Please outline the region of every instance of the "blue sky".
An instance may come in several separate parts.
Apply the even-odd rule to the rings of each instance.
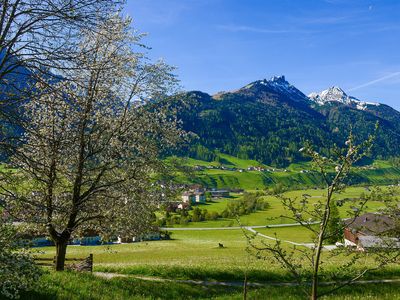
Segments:
[[[149,34],[143,39],[144,43],[152,48],[148,55],[153,59],[162,58],[178,68],[177,73],[185,90],[199,90],[213,94],[219,91],[236,89],[258,79],[269,78],[274,75],[285,75],[287,80],[307,94],[313,91],[320,91],[334,85],[340,86],[349,94],[362,100],[386,103],[400,111],[400,0],[363,1],[359,0],[181,0],[128,0],[127,13],[133,17],[135,29]]]

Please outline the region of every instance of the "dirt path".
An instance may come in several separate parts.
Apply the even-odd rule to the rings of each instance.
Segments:
[[[242,227],[238,226],[234,226],[230,227],[180,227],[182,228],[176,227],[178,228],[172,227],[164,227],[160,228],[163,230],[174,231],[195,231],[216,230],[235,230],[242,229]],[[262,228],[271,228],[290,227],[301,226],[301,224],[299,223],[289,223],[285,224],[278,224],[264,225],[244,226],[243,227],[255,229]],[[312,222],[308,224],[317,224],[320,222]]]
[[[293,245],[306,247],[311,248],[315,246],[313,243],[299,243],[287,240],[283,240],[260,233],[254,229],[269,228],[291,227],[298,226],[302,225],[298,223],[292,223],[290,224],[279,224],[259,226],[248,226],[238,227],[240,226],[232,227],[221,227],[207,228],[209,227],[201,228],[197,227],[197,228],[188,227],[180,228],[161,228],[162,230],[175,231],[198,231],[221,230],[235,230],[244,229],[266,239],[277,241],[278,240],[284,243],[287,243]],[[332,250],[337,247],[334,245],[327,245],[323,247],[327,250]],[[320,222],[313,222],[309,224],[317,224]]]

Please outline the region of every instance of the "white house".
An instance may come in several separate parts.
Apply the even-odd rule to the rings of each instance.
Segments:
[[[182,202],[192,204],[200,203],[203,204],[206,202],[206,197],[204,192],[202,191],[185,191],[182,195]]]

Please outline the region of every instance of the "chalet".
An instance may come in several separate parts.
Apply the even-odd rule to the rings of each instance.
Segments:
[[[345,246],[354,247],[360,251],[366,251],[370,248],[388,247],[389,246],[400,247],[400,238],[390,237],[390,232],[394,230],[396,225],[394,219],[386,215],[370,213],[367,213],[354,219],[348,220],[345,222],[346,226],[344,230],[344,236]]]
[[[205,203],[206,201],[206,197],[204,191],[196,190],[198,191],[185,191],[182,195],[182,202],[185,203],[193,204],[200,203]]]

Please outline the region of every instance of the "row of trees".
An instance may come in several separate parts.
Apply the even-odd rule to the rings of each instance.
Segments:
[[[270,207],[269,203],[263,199],[264,194],[260,192],[255,193],[244,193],[243,197],[236,201],[232,201],[228,203],[226,209],[221,213],[221,217],[226,218],[232,218],[249,214],[261,210],[265,210]]]
[[[169,226],[177,224],[185,225],[191,222],[213,221],[222,218],[235,218],[239,216],[246,215],[260,210],[264,210],[270,207],[269,203],[263,199],[264,194],[260,192],[255,193],[244,193],[243,197],[237,200],[228,202],[226,208],[221,213],[214,211],[208,211],[206,208],[202,209],[196,205],[191,212],[187,209],[176,209],[172,211],[169,207],[166,208],[166,212],[164,216],[158,220],[158,226]],[[172,214],[171,212],[175,212],[177,214]]]

